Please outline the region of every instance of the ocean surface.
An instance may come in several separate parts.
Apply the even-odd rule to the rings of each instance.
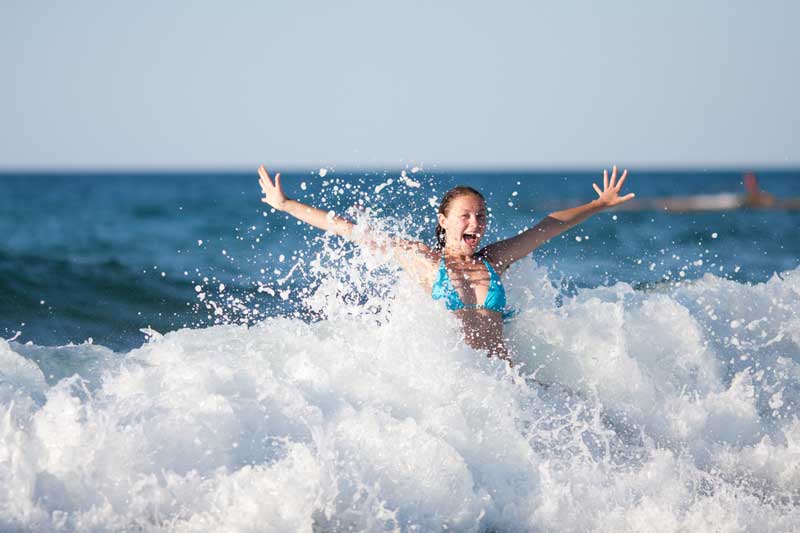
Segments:
[[[799,531],[800,512],[800,211],[745,209],[677,213],[665,208],[603,212],[519,262],[504,277],[510,302],[519,311],[505,329],[517,365],[512,369],[463,345],[455,319],[402,276],[389,257],[376,255],[271,211],[261,198],[255,173],[0,173],[0,516],[0,531]],[[325,169],[281,173],[288,196],[353,216],[379,230],[432,242],[438,198],[454,184],[469,184],[484,192],[491,215],[485,243],[514,235],[555,210],[590,201],[600,173],[587,171],[451,171],[409,168],[388,171]],[[643,171],[633,168],[626,187],[643,200],[696,196],[709,202],[744,194],[741,171]],[[758,172],[761,187],[778,198],[800,197],[800,170]]]

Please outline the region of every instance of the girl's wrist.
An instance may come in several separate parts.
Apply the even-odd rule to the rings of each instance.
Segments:
[[[594,209],[600,211],[605,209],[609,206],[604,202],[598,198],[598,199],[593,200],[590,204]]]

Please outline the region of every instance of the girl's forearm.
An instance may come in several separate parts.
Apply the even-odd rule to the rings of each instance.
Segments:
[[[560,223],[564,231],[584,221],[593,215],[604,210],[606,206],[595,200],[594,201],[572,208],[551,213],[548,216]]]
[[[295,200],[287,199],[281,207],[281,211],[285,212],[304,222],[323,230],[345,237],[350,237],[354,224],[351,222],[337,215],[332,211],[328,212],[300,202]]]

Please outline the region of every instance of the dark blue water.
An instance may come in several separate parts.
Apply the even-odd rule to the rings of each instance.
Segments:
[[[252,173],[178,173],[0,174],[3,191],[0,201],[0,334],[41,345],[60,345],[88,340],[117,349],[139,345],[144,338],[139,329],[149,326],[163,332],[186,326],[199,327],[222,321],[198,301],[196,286],[205,292],[225,286],[224,293],[271,316],[296,311],[299,303],[255,291],[256,284],[285,276],[297,259],[310,258],[319,246],[319,231],[295,223],[261,203],[256,174]],[[660,211],[606,212],[537,250],[533,259],[548,266],[565,291],[625,281],[645,290],[696,279],[708,273],[754,284],[800,265],[800,212],[753,210],[677,214]],[[420,172],[409,176],[421,184],[417,188],[399,179],[400,172],[331,171],[323,178],[316,172],[287,172],[282,175],[289,196],[340,211],[361,199],[383,217],[410,217],[421,238],[432,240],[435,209],[428,202],[455,184],[467,184],[484,191],[492,214],[487,242],[512,235],[554,210],[591,200],[597,175],[589,172]],[[627,187],[643,198],[743,192],[741,171],[643,172],[632,168]],[[779,197],[800,197],[800,170],[758,173],[762,188]],[[293,286],[314,284],[300,269],[286,281]],[[376,193],[376,187],[394,180]],[[236,319],[230,312],[223,319]]]

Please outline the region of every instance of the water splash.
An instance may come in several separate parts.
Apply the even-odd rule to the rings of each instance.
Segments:
[[[161,333],[145,328],[146,343],[122,354],[91,343],[51,347],[0,341],[0,530],[292,531],[761,531],[792,530],[800,520],[800,320],[800,268],[753,286],[710,274],[699,279],[638,286],[625,283],[582,289],[529,260],[518,263],[504,278],[510,304],[519,311],[505,331],[516,364],[513,369],[464,345],[458,321],[400,273],[379,241],[390,234],[419,239],[437,204],[423,201],[438,192],[412,170],[382,177],[378,187],[368,182],[347,183],[331,171],[318,195],[325,208],[347,211],[378,238],[373,252],[331,237],[293,239],[272,213],[272,230],[249,229],[253,258],[225,252],[225,263],[245,262],[262,276],[231,281],[198,268],[194,273],[196,323],[214,325]],[[256,246],[269,239],[284,247],[267,261]],[[385,210],[384,205],[418,205],[417,211]]]
[[[790,530],[800,521],[800,424],[796,412],[800,396],[800,270],[790,271],[763,284],[747,285],[709,275],[693,283],[656,290],[636,290],[625,283],[564,294],[544,268],[524,260],[506,278],[510,301],[520,312],[506,330],[517,365],[514,370],[465,346],[457,320],[396,271],[387,255],[367,252],[328,236],[292,275],[303,275],[307,293],[296,293],[307,313],[236,322],[222,299],[224,325],[151,334],[143,347],[119,355],[94,344],[48,348],[0,340],[0,529],[79,530],[86,529],[328,531],[418,530],[499,531]],[[402,219],[364,220],[400,232],[408,231]]]

